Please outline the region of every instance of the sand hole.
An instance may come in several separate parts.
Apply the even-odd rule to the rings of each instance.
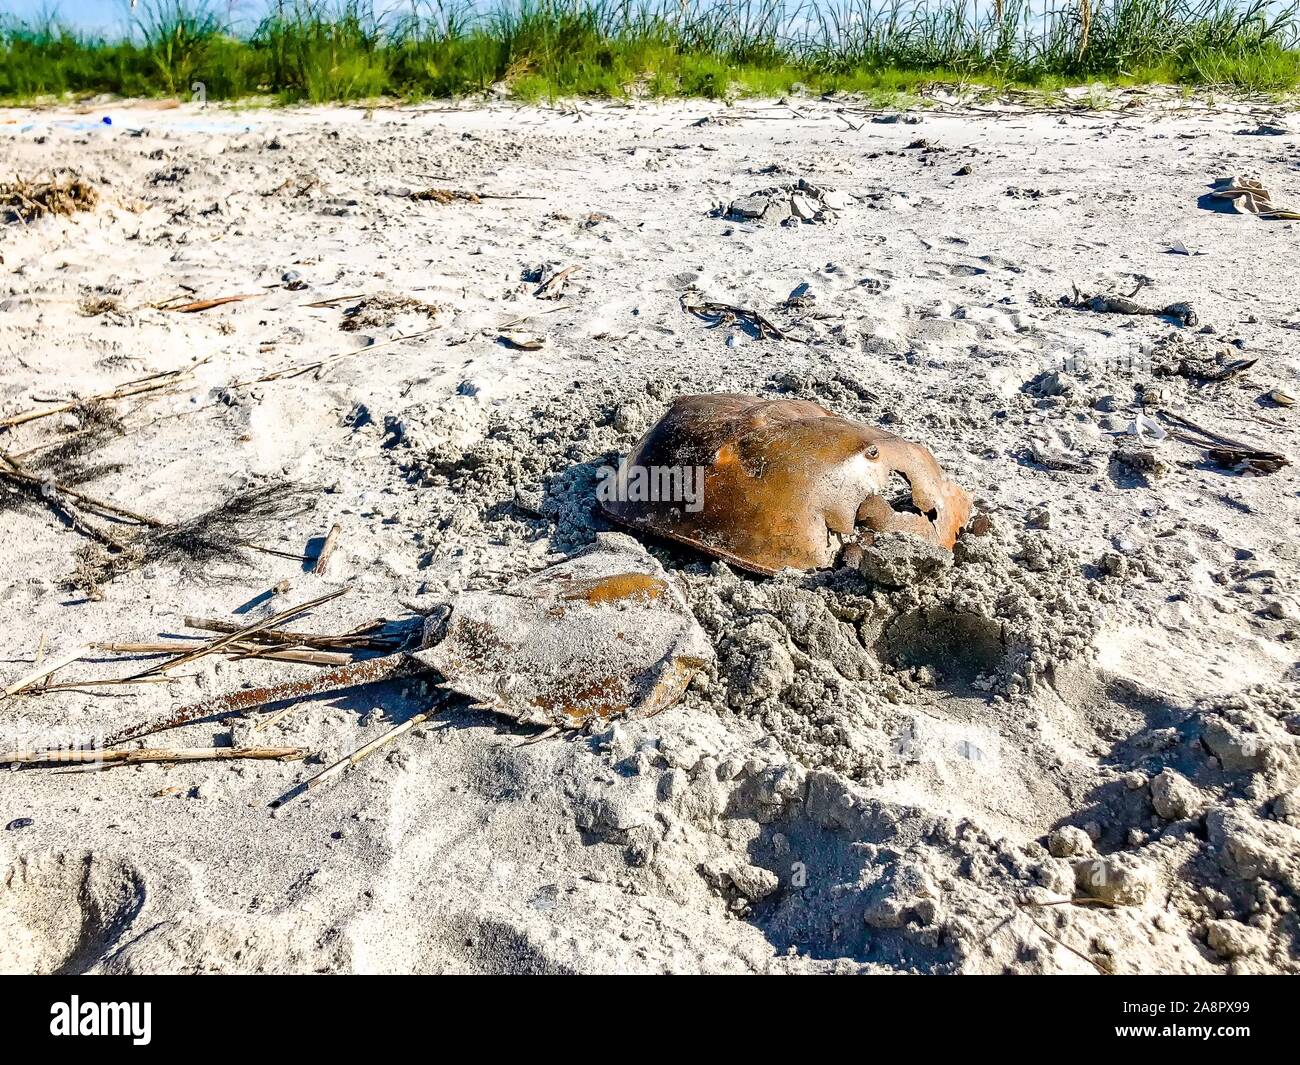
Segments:
[[[146,892],[140,871],[123,860],[87,854],[46,854],[20,859],[7,869],[0,884],[0,974],[78,974],[86,971],[111,951],[143,907]]]
[[[970,683],[978,674],[996,672],[1001,665],[1006,651],[1000,623],[981,615],[933,607],[905,613],[885,627],[875,645],[877,654],[891,665],[905,667],[931,666],[948,682]]]

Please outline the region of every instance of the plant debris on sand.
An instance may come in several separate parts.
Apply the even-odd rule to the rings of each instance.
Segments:
[[[269,535],[280,522],[311,510],[317,490],[285,481],[238,491],[211,508],[176,524],[162,524],[126,542],[126,551],[111,554],[96,544],[87,544],[78,552],[75,569],[68,582],[72,587],[98,598],[102,584],[125,571],[155,562],[169,563],[210,579],[215,577],[210,568],[213,563],[246,564],[254,551],[278,552],[254,542]]]
[[[81,211],[93,210],[99,198],[96,188],[88,181],[76,174],[69,173],[52,177],[50,181],[31,181],[20,178],[0,185],[0,207],[5,213],[5,221],[27,223],[48,215],[69,216]]]
[[[366,329],[382,328],[391,324],[400,314],[420,314],[432,319],[440,309],[435,305],[406,295],[391,293],[380,293],[362,298],[356,305],[346,309],[340,327],[344,331],[354,332]]]
[[[315,488],[280,481],[237,492],[210,509],[150,535],[144,547],[146,560],[201,563],[247,561],[253,538],[272,532],[277,523],[306,512],[314,505]]]
[[[461,190],[456,190],[437,188],[428,188],[426,189],[412,192],[409,198],[419,201],[429,201],[444,205],[456,202],[478,203],[482,200],[477,194]]]

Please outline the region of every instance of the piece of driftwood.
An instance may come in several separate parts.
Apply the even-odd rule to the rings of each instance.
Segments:
[[[1214,443],[1228,447],[1237,447],[1242,448],[1250,446],[1235,439],[1206,428],[1181,415],[1161,409],[1156,411],[1158,417],[1182,431],[1179,435],[1184,438],[1189,432]]]
[[[1183,442],[1205,449],[1209,458],[1219,465],[1260,474],[1275,473],[1291,462],[1286,455],[1232,438],[1199,425],[1183,416],[1164,410],[1158,410],[1156,415],[1171,426],[1170,435]]]
[[[331,527],[325,538],[313,567],[313,572],[317,575],[325,575],[331,557],[341,534],[341,525],[336,522]]]
[[[229,748],[150,748],[127,750],[61,750],[0,752],[0,764],[27,766],[72,764],[85,765],[114,765],[165,762],[169,763],[252,759],[257,760],[299,760],[309,752],[303,747],[233,747]]]
[[[1289,464],[1289,460],[1280,453],[1239,448],[1213,447],[1207,449],[1207,456],[1219,465],[1235,469],[1239,472],[1247,470],[1257,474],[1267,474],[1277,472]]]

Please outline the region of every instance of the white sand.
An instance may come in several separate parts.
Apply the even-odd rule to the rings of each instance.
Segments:
[[[660,555],[689,581],[698,615],[719,646],[719,671],[659,718],[521,747],[530,732],[461,705],[376,755],[327,789],[273,811],[267,805],[309,774],[429,704],[418,681],[366,688],[306,703],[251,741],[309,747],[314,760],[6,773],[0,794],[0,830],[0,968],[17,971],[824,971],[1296,971],[1300,891],[1297,467],[1255,478],[1218,468],[1188,443],[1165,441],[1149,483],[1111,458],[1141,382],[1167,390],[1162,405],[1218,432],[1300,456],[1299,414],[1262,398],[1273,388],[1300,395],[1299,227],[1199,207],[1215,176],[1256,172],[1280,202],[1300,202],[1300,115],[1155,96],[1122,113],[925,113],[918,123],[875,123],[820,101],[727,108],[711,103],[543,108],[223,110],[0,111],[1,181],[70,166],[102,189],[94,212],[0,228],[0,417],[206,360],[179,388],[114,404],[128,430],[77,461],[92,471],[81,490],[168,521],[193,515],[246,485],[284,479],[324,486],[315,511],[287,521],[264,545],[298,553],[338,521],[343,537],[326,579],[273,554],[206,574],[162,561],[113,579],[95,601],[64,584],[85,541],[41,505],[0,494],[0,680],[27,673],[37,652],[182,633],[185,615],[258,617],[350,581],[352,590],[299,624],[314,632],[427,612],[462,588],[496,588],[591,539],[589,462],[625,450],[678,393],[716,389],[798,393],[923,442],[995,517],[996,537],[931,591],[876,594],[857,576],[742,580],[681,550]],[[0,703],[0,748],[23,748],[148,721],[200,696],[312,673],[315,667],[205,660],[174,684],[19,696]],[[1156,376],[1144,365],[1069,375],[1067,395],[1035,379],[1070,357],[1127,358],[1176,331],[1193,343],[1239,343],[1257,365],[1222,384]],[[710,217],[711,207],[801,177],[855,197],[834,223],[781,226]],[[764,340],[684,314],[678,296],[688,289],[760,310],[809,344]],[[1069,292],[1127,294],[1150,305],[1189,302],[1215,337],[1154,319],[1057,307]],[[993,653],[949,633],[934,650],[888,626],[928,609],[993,617]],[[317,300],[385,291],[439,306],[343,332],[344,307],[309,309]],[[237,381],[432,326],[434,333],[341,361],[325,373],[232,388]],[[248,742],[249,723],[210,721],[155,738],[178,747]],[[73,431],[57,416],[0,434],[0,449],[17,454]],[[1067,824],[1091,830],[1109,886],[1076,887],[1069,849],[1094,844]],[[561,304],[534,298],[527,267],[577,265]],[[189,316],[151,308],[163,299],[258,296]],[[404,195],[431,186],[517,197],[440,205]],[[117,677],[136,667],[96,655],[58,677]],[[1089,891],[1132,906],[1017,908]],[[546,339],[537,352],[503,346],[500,329],[507,331]],[[82,315],[82,299],[115,298],[121,313]],[[1243,135],[1264,120],[1299,131],[1282,137]],[[806,283],[812,306],[781,306]],[[284,580],[289,590],[232,615]]]

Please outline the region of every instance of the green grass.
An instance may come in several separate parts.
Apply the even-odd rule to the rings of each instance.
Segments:
[[[919,93],[936,82],[1038,88],[1048,95],[1072,84],[1168,82],[1262,92],[1283,92],[1300,86],[1300,44],[1295,7],[1259,0],[1070,0],[1049,5],[1046,0],[789,0],[508,0],[487,14],[473,15],[456,0],[414,0],[406,13],[381,18],[367,0],[281,0],[262,24],[242,35],[233,34],[206,0],[140,0],[131,35],[111,40],[78,34],[50,16],[35,23],[0,21],[0,99],[21,102],[64,95],[187,96],[198,81],[213,100],[269,95],[288,101],[328,102],[394,97],[414,100],[480,93],[503,83],[518,100],[533,101],[570,96],[699,96],[712,98],[846,90],[880,98]]]

